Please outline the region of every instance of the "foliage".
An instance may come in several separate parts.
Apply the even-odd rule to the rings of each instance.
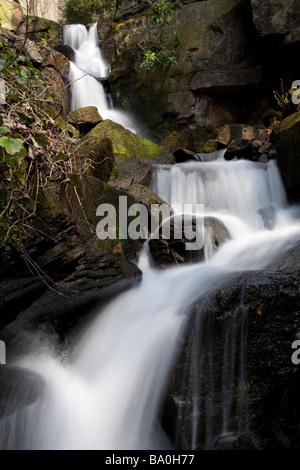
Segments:
[[[10,44],[9,36],[4,35],[0,39],[0,65],[1,79],[6,96],[5,103],[0,104],[0,260],[8,261],[14,251],[18,251],[27,260],[29,256],[25,248],[25,239],[36,235],[33,221],[36,216],[37,204],[39,195],[53,178],[59,182],[70,183],[75,190],[82,185],[78,174],[81,170],[77,169],[75,158],[71,158],[72,152],[72,136],[66,128],[60,129],[47,111],[53,106],[57,109],[57,103],[61,101],[56,97],[46,72],[42,72],[33,66],[32,62],[21,55],[21,50],[17,50]]]
[[[281,78],[280,85],[280,92],[276,91],[272,92],[274,93],[274,96],[278,104],[281,108],[283,108],[289,103],[290,99],[290,97],[289,92],[286,92],[284,86],[283,81]]]
[[[99,17],[110,11],[114,11],[116,2],[115,0],[67,0],[63,12],[63,16],[66,22],[70,24],[74,24],[78,23],[82,24],[87,25],[93,22],[98,21]]]
[[[178,36],[174,33],[174,39],[170,42],[166,42],[165,37],[165,28],[169,23],[169,21],[174,13],[171,7],[172,3],[166,0],[161,0],[154,4],[154,2],[150,0],[147,1],[151,6],[150,24],[154,27],[160,26],[160,31],[159,35],[153,38],[151,27],[149,27],[146,32],[146,39],[141,43],[140,48],[141,53],[140,58],[140,65],[143,70],[148,73],[160,66],[169,66],[177,64],[178,60],[176,49],[181,46]]]
[[[172,3],[166,0],[160,0],[158,3],[154,4],[154,2],[150,0],[148,0],[148,3],[152,6],[151,23],[154,24],[162,24],[166,25],[172,16],[174,12],[171,7]]]
[[[178,59],[176,55],[171,49],[166,48],[162,45],[158,45],[149,41],[144,41],[140,47],[142,52],[141,68],[148,73],[154,69],[160,66],[166,65],[170,66],[178,63]]]

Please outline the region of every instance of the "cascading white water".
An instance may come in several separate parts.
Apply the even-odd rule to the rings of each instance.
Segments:
[[[204,204],[206,213],[211,212],[238,217],[254,228],[263,228],[264,211],[282,209],[288,205],[278,170],[274,161],[265,164],[255,163],[243,160],[235,161],[229,163],[222,159],[208,163],[188,162],[183,164],[158,166],[155,169],[152,185],[152,189],[164,200],[168,202],[178,213],[182,212],[183,204]]]
[[[288,208],[278,169],[273,161],[265,165],[244,162],[226,162],[221,160],[213,163],[188,163],[171,167],[157,167],[154,172],[153,188],[171,204],[185,201],[190,203],[205,202],[211,214],[222,219],[232,235],[232,240],[223,246],[208,262],[160,271],[150,268],[146,251],[142,255],[140,265],[144,272],[142,284],[120,296],[101,312],[98,317],[83,334],[73,353],[69,363],[63,364],[53,354],[37,351],[34,357],[24,357],[20,364],[41,374],[46,383],[46,391],[39,401],[2,420],[0,424],[0,449],[169,449],[172,445],[157,424],[161,399],[180,339],[188,318],[189,307],[195,300],[207,295],[240,270],[263,269],[285,250],[288,241],[290,246],[300,238],[300,225],[297,210]],[[263,227],[261,209],[272,207],[272,227]],[[195,435],[189,445],[192,449],[196,442]]]
[[[73,110],[83,107],[90,106],[96,106],[103,119],[109,119],[121,125],[132,132],[136,132],[136,126],[131,117],[126,113],[119,110],[113,109],[111,97],[107,97],[104,88],[100,79],[108,79],[110,71],[108,64],[105,61],[98,46],[98,39],[97,24],[91,25],[88,30],[85,26],[78,24],[65,26],[63,36],[64,44],[72,47],[75,51],[75,62],[71,62],[70,67],[69,81],[71,84],[71,99],[70,108]]]

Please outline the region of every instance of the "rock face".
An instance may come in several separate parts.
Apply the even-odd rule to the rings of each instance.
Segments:
[[[27,0],[20,0],[19,2],[22,7],[25,15],[27,14],[55,21],[58,22],[58,0],[54,0],[50,2],[46,0],[32,0],[28,3]]]
[[[115,16],[117,20],[122,20],[127,19],[131,17],[136,16],[148,9],[149,9],[149,2],[146,0],[138,0],[140,1],[132,0],[117,0],[116,5],[116,12]]]
[[[151,9],[146,1],[128,1],[118,0],[113,33],[116,49],[112,64],[112,92],[116,100],[127,109],[138,111],[142,119],[161,131],[163,136],[173,130],[189,125],[198,126],[220,126],[237,122],[260,124],[263,115],[267,110],[276,106],[274,99],[266,90],[276,90],[282,77],[288,90],[297,73],[294,58],[299,52],[299,29],[296,22],[299,17],[299,6],[287,0],[281,3],[270,0],[261,2],[244,0],[177,1],[172,3],[173,14],[168,25],[164,27],[163,42],[169,48],[178,39],[177,46],[173,49],[178,58],[177,65],[159,67],[148,74],[143,72],[140,66],[140,45],[147,37],[151,14]],[[158,40],[161,30],[150,25],[152,41]]]
[[[166,42],[172,41],[175,32],[181,42],[178,51],[179,64],[163,71],[165,78],[162,84],[162,73],[152,72],[149,77],[143,75],[139,69],[137,53],[139,45],[145,36],[144,31],[147,24],[146,17],[138,17],[119,25],[115,32],[115,38],[117,50],[112,66],[112,90],[123,92],[123,87],[130,85],[130,96],[127,95],[126,105],[135,105],[137,97],[145,104],[139,108],[145,111],[147,120],[153,122],[164,114],[169,119],[176,116],[176,121],[182,123],[212,124],[218,126],[236,120],[238,113],[237,105],[239,101],[239,108],[250,97],[238,92],[246,85],[250,87],[259,83],[261,79],[261,71],[257,64],[254,51],[245,46],[251,42],[254,46],[257,33],[249,21],[250,11],[248,1],[239,2],[234,0],[204,2],[179,2],[180,6],[174,5],[174,13],[167,28]],[[125,18],[127,14],[123,2],[119,2],[119,11],[123,10]],[[141,11],[142,5],[135,1],[137,11]],[[183,16],[189,24],[188,30],[182,20]],[[143,89],[140,89],[140,81],[143,81]],[[215,95],[218,90],[221,94]]]
[[[128,207],[137,201],[132,196],[108,186],[102,181],[92,176],[87,176],[84,180],[84,185],[75,192],[71,185],[63,186],[52,184],[40,196],[37,208],[37,231],[35,236],[27,240],[26,251],[30,257],[33,275],[23,261],[17,258],[1,269],[0,305],[1,313],[0,322],[1,338],[9,347],[7,352],[9,364],[12,355],[24,352],[30,343],[26,339],[34,329],[39,328],[42,336],[54,330],[58,335],[63,334],[79,321],[91,308],[127,288],[140,279],[141,273],[136,266],[127,261],[127,257],[132,258],[138,249],[139,241],[124,240],[120,243],[116,240],[99,240],[96,235],[96,227],[100,219],[96,214],[97,207],[104,202],[111,204],[117,208],[119,204],[119,195],[127,195]],[[45,239],[44,233],[49,234]]]
[[[23,11],[18,2],[10,1],[0,0],[0,28],[8,29],[13,31],[17,30],[20,24],[23,19]]]
[[[291,2],[288,0],[283,0],[279,2],[275,0],[251,0],[254,24],[261,35],[268,35],[281,34],[285,35],[289,33],[293,34],[294,30],[299,30],[299,25],[300,7],[299,2]]]
[[[50,19],[43,18],[36,16],[28,16],[28,26],[26,18],[20,25],[17,31],[18,35],[25,35],[27,30],[27,37],[31,40],[35,41],[46,46],[53,47],[53,48],[59,45],[61,41],[62,35],[62,25]]]
[[[300,142],[300,113],[299,111],[284,119],[282,122],[279,129],[275,133],[274,138],[274,142],[277,152],[277,160],[289,198],[293,201],[300,199],[300,154],[299,150]]]
[[[178,425],[188,447],[193,443],[196,449],[235,449],[239,450],[268,449],[299,449],[299,435],[300,411],[297,397],[300,390],[300,369],[292,363],[292,344],[298,337],[300,329],[299,309],[297,305],[297,295],[299,274],[267,272],[243,274],[223,285],[204,303],[199,302],[194,305],[186,332],[186,341],[173,372],[172,381],[173,396],[177,409]]]

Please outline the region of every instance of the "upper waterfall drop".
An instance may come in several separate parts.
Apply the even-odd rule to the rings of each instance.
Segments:
[[[97,22],[88,29],[83,25],[78,24],[74,25],[67,25],[64,27],[63,38],[64,44],[73,48],[75,52],[75,62],[78,67],[97,78],[107,79],[110,71],[109,67],[103,57],[100,49],[98,46],[98,40],[99,40],[97,28]]]
[[[75,61],[71,62],[69,79],[71,94],[70,107],[72,111],[79,108],[89,106],[96,106],[103,119],[109,119],[121,125],[132,132],[137,133],[137,127],[132,118],[125,112],[113,108],[111,95],[107,96],[101,80],[108,80],[110,72],[110,67],[104,58],[98,44],[99,39],[97,27],[97,22],[88,28],[82,24],[65,25],[63,32],[63,43],[71,47],[75,52]]]

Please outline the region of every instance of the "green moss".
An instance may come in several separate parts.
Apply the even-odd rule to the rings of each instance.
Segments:
[[[217,151],[218,148],[217,143],[215,140],[211,139],[204,144],[203,149],[203,153],[211,153]]]
[[[300,111],[295,113],[283,120],[279,129],[274,136],[274,142],[277,152],[277,159],[278,163],[288,195],[291,200],[300,200],[300,154],[299,150],[300,146]]]
[[[37,206],[37,214],[38,218],[34,220],[35,225],[39,225],[39,219],[41,219],[45,222],[48,223],[54,220],[61,211],[60,201],[59,194],[60,189],[59,188],[59,184],[55,185],[52,181],[50,186],[46,187],[42,192],[39,192]]]
[[[120,125],[109,120],[105,120],[94,128],[86,137],[97,137],[99,138],[108,137],[112,143],[115,160],[130,161],[136,157],[148,159],[157,159],[164,153],[164,149],[160,146],[145,138],[139,136],[124,128]]]
[[[44,18],[33,16],[29,16],[29,38],[37,41],[46,46],[50,47],[54,47],[60,44],[61,38],[62,26],[54,21]]]
[[[76,139],[79,139],[80,137],[79,131],[72,125],[65,120],[60,116],[55,119],[55,121],[56,127],[62,131],[64,131],[65,132],[67,136],[72,137]]]

